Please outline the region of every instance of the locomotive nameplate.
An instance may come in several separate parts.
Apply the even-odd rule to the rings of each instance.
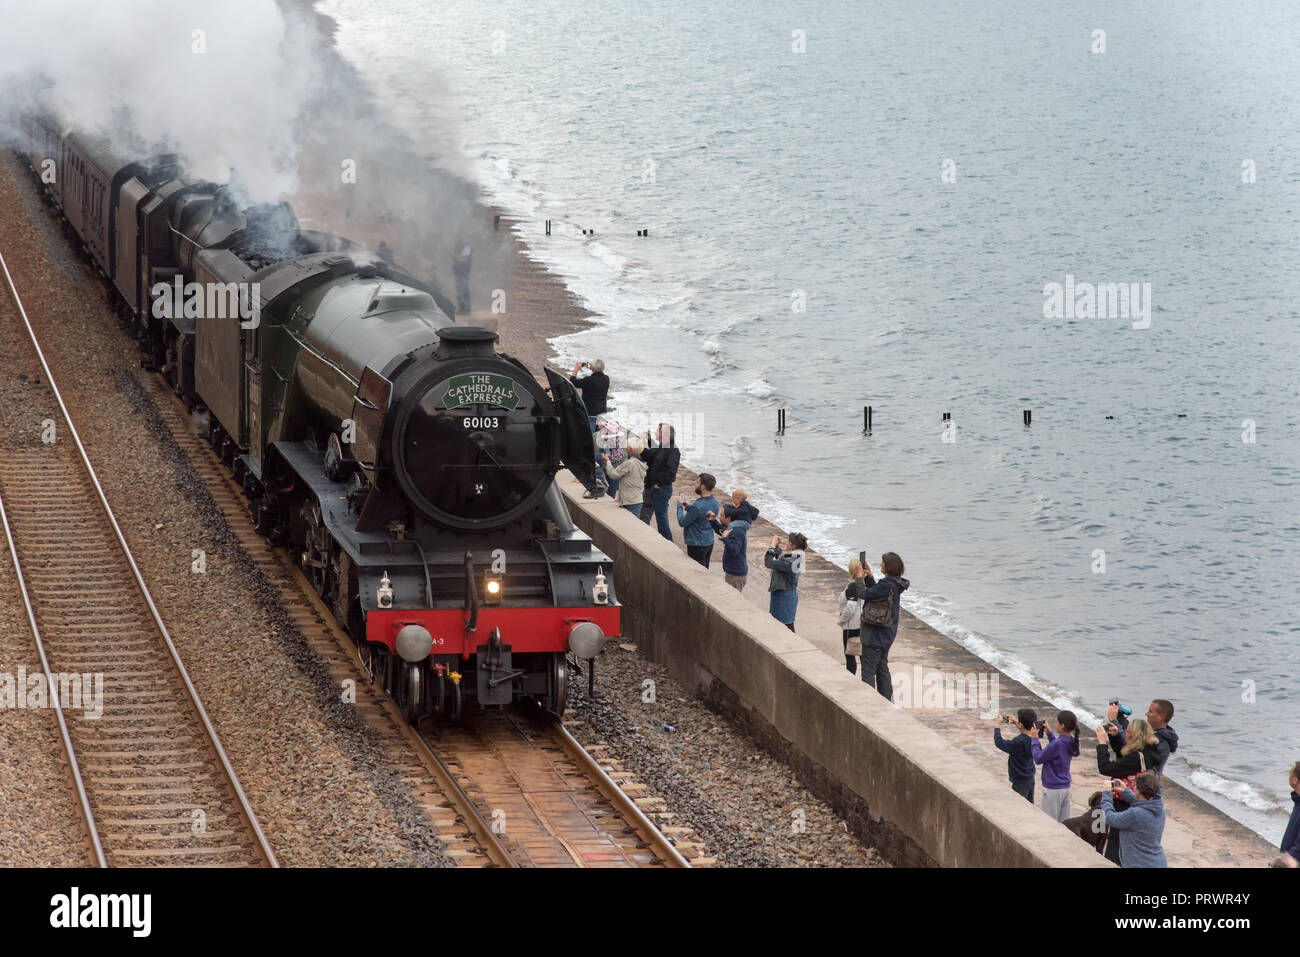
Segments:
[[[516,409],[520,403],[516,391],[516,383],[509,377],[494,374],[472,373],[452,377],[448,382],[447,390],[443,398],[444,408],[451,409],[475,405],[488,405],[510,410]]]

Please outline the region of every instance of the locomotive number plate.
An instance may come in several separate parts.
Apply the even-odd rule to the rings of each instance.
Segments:
[[[487,415],[489,416],[466,416],[462,418],[462,425],[465,430],[498,430],[505,427],[508,420],[503,416]]]

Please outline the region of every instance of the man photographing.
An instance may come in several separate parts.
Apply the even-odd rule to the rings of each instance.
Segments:
[[[1160,762],[1152,769],[1162,774],[1166,763],[1171,754],[1177,750],[1179,742],[1179,735],[1169,724],[1174,714],[1173,703],[1165,699],[1153,699],[1150,704],[1145,717],[1159,740],[1157,747]],[[1119,701],[1114,699],[1109,705],[1107,714],[1108,724],[1107,731],[1114,745],[1116,741],[1123,743],[1123,736],[1128,724],[1128,716],[1122,712]]]
[[[607,398],[609,386],[609,378],[604,374],[604,360],[585,361],[581,360],[574,364],[569,380],[580,393],[589,418],[590,430],[594,437],[598,431],[598,417],[607,412]],[[598,482],[607,487],[601,460],[601,450],[596,448],[595,471]],[[580,379],[579,374],[585,367],[590,374]],[[599,496],[589,492],[583,497],[594,498]]]

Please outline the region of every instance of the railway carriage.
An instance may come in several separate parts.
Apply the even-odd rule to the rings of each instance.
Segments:
[[[568,380],[548,370],[546,388],[517,360],[497,350],[495,332],[455,324],[453,307],[439,292],[343,237],[301,228],[287,203],[242,208],[228,187],[187,181],[171,155],[122,160],[104,144],[63,133],[47,113],[24,118],[22,151],[39,179],[52,158],[58,181],[42,188],[108,286],[110,302],[140,343],[146,367],[160,370],[189,408],[207,416],[209,442],[244,487],[258,531],[288,550],[359,647],[363,661],[413,723],[428,714],[456,718],[466,706],[494,707],[531,697],[557,715],[563,711],[572,657],[591,660],[621,625],[611,563],[574,524],[555,482],[563,464],[591,490],[598,487],[586,410]]]

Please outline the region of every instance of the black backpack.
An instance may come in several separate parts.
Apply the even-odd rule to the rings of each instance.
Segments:
[[[863,628],[892,628],[894,624],[894,614],[893,603],[895,592],[891,586],[889,594],[880,599],[864,603],[860,621]]]

